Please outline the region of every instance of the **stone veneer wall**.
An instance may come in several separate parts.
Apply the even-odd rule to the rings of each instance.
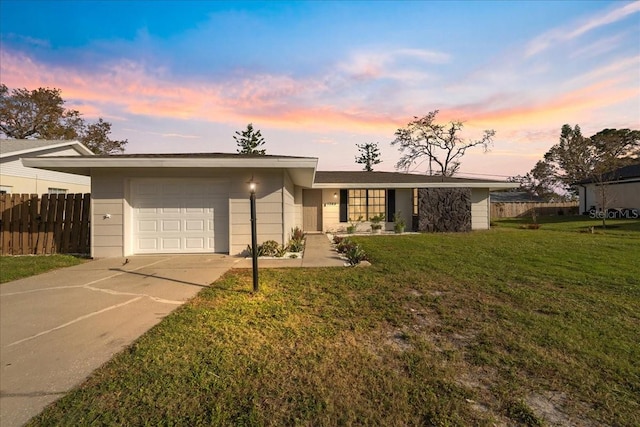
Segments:
[[[422,188],[418,190],[418,231],[441,232],[462,232],[471,231],[471,188]]]

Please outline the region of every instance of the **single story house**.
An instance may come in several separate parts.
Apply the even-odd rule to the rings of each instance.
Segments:
[[[1,139],[0,144],[0,194],[46,194],[89,193],[91,188],[90,183],[90,177],[75,174],[25,167],[21,161],[21,157],[46,156],[90,156],[94,154],[79,141],[45,140],[10,139]]]
[[[640,163],[630,165],[608,172],[597,178],[591,178],[580,181],[576,183],[579,195],[579,212],[584,215],[594,208],[599,211],[606,209],[635,209],[640,210]],[[603,207],[603,198],[606,205]]]
[[[251,242],[249,183],[256,183],[258,243],[271,239],[286,245],[293,227],[299,227],[308,232],[344,231],[350,222],[361,217],[364,221],[379,213],[386,214],[386,229],[393,229],[393,215],[402,215],[411,229],[440,231],[489,229],[489,191],[512,188],[519,184],[504,182],[386,172],[317,172],[317,158],[268,155],[248,155],[217,153],[202,154],[137,154],[104,156],[23,158],[24,166],[65,173],[71,173],[91,177],[91,256],[96,257],[118,257],[136,254],[218,252],[233,254],[242,253]]]

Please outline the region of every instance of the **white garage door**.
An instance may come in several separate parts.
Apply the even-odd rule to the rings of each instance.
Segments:
[[[228,183],[219,181],[200,179],[140,179],[132,181],[131,190],[133,213],[133,239],[134,253],[140,254],[149,253],[182,253],[229,252],[228,237]]]

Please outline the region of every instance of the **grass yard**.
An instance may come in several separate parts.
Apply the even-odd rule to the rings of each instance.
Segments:
[[[3,283],[43,273],[54,269],[72,266],[86,261],[76,256],[66,255],[44,255],[42,256],[0,256],[0,283]]]
[[[64,397],[32,421],[30,425],[331,425],[525,425],[640,426],[640,221],[629,221],[607,232],[585,233],[584,227],[564,219],[559,223],[548,222],[538,230],[519,230],[517,221],[505,220],[489,232],[359,237],[373,264],[370,268],[261,270],[261,293],[251,295],[251,271],[232,271],[166,319],[92,375],[82,386]]]

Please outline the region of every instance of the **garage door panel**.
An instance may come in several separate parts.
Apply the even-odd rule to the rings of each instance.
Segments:
[[[199,249],[205,249],[205,239],[203,238],[186,238],[185,241],[185,247],[188,249],[194,250]]]
[[[161,228],[162,232],[180,232],[181,230],[181,220],[177,219],[173,220],[161,220]]]
[[[186,232],[197,231],[201,232],[205,231],[205,225],[204,227],[205,221],[203,220],[188,220],[184,221],[185,226],[184,228]]]
[[[137,230],[140,232],[152,232],[154,233],[158,231],[157,222],[158,221],[152,220],[138,220],[137,223]]]
[[[149,251],[157,251],[158,249],[158,240],[155,238],[139,238],[138,241],[139,245],[139,249]]]
[[[163,250],[168,251],[179,251],[181,248],[181,240],[179,237],[173,238],[162,237],[161,240],[161,246]]]
[[[134,252],[141,253],[228,252],[228,184],[211,180],[167,179],[141,179],[132,182],[132,207],[134,227]]]

